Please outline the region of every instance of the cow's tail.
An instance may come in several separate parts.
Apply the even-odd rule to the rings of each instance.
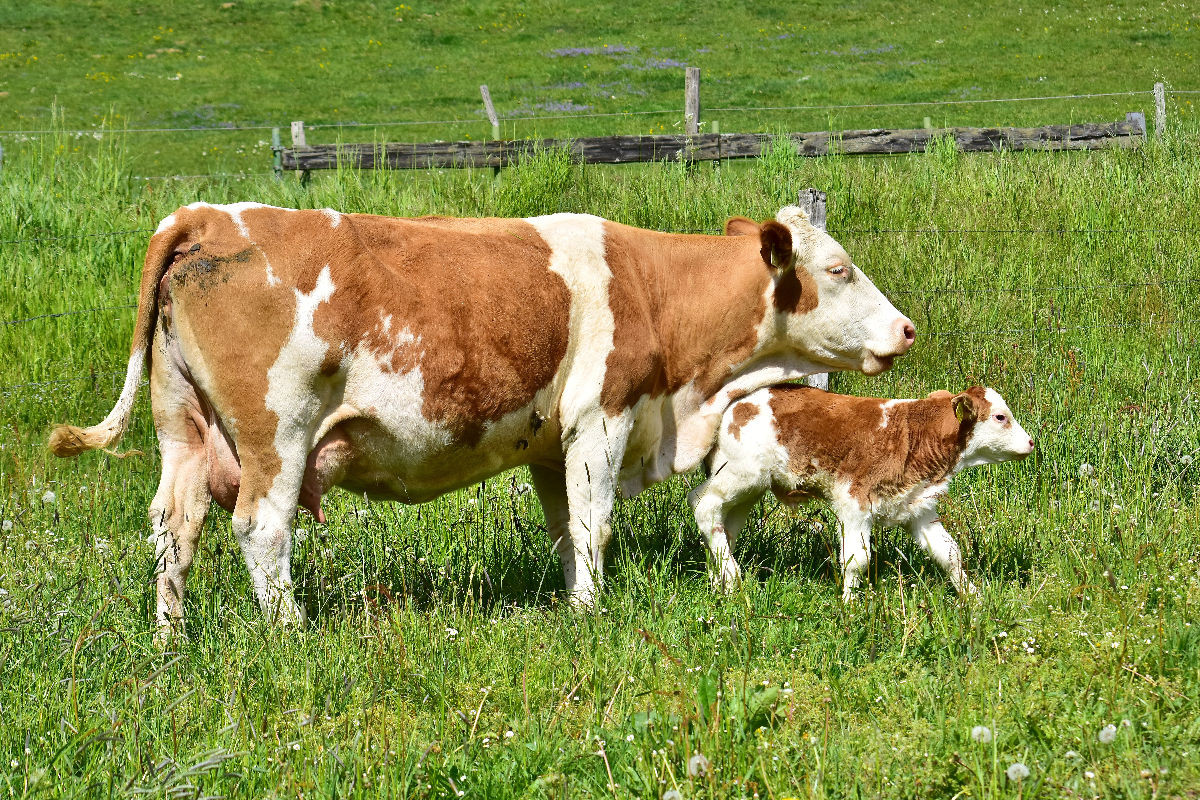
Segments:
[[[171,222],[169,217],[151,239],[144,263],[140,286],[136,321],[124,385],[117,403],[104,420],[97,424],[86,428],[63,424],[55,426],[50,435],[48,445],[54,455],[64,458],[74,457],[89,450],[110,448],[118,442],[128,427],[143,369],[146,364],[157,315],[157,296],[159,283],[173,261],[176,248],[186,235],[181,226],[166,224]]]

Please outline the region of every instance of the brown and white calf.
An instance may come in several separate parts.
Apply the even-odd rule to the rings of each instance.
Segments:
[[[291,531],[299,504],[320,516],[320,497],[336,485],[377,498],[420,503],[516,466],[529,464],[573,602],[591,603],[601,571],[613,500],[697,465],[711,447],[727,404],[762,386],[829,368],[879,373],[912,345],[915,330],[828,235],[813,228],[798,208],[788,207],[763,224],[735,217],[721,236],[663,234],[573,213],[525,219],[394,218],[323,210],[292,210],[247,203],[215,206],[196,202],[164,218],[148,245],[125,386],[109,417],[89,429],[61,426],[51,434],[51,450],[62,457],[114,444],[127,427],[143,365],[149,362],[151,402],[162,456],[161,480],[150,511],[158,555],[157,619],[166,624],[182,619],[184,584],[211,499],[233,512],[233,526],[261,605],[269,615],[299,622],[290,573]]]
[[[963,571],[959,549],[939,520],[936,505],[954,475],[963,468],[1024,458],[1033,450],[1033,440],[1015,419],[1001,396],[991,388],[975,387],[956,395],[941,390],[918,400],[893,400],[847,396],[795,385],[779,385],[757,391],[729,408],[721,423],[717,444],[709,458],[710,478],[689,495],[697,522],[712,557],[711,576],[715,587],[729,589],[739,582],[742,574],[730,551],[753,505],[770,489],[782,503],[794,504],[822,497],[831,503],[842,525],[841,560],[844,575],[843,598],[849,600],[868,561],[872,524],[904,525],[918,543],[948,574],[959,594],[977,591]]]

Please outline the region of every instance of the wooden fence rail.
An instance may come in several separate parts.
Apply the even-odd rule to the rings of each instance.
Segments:
[[[284,170],[313,170],[337,168],[338,164],[363,169],[381,168],[408,169],[511,166],[534,151],[567,147],[581,162],[611,164],[664,161],[706,161],[758,157],[773,137],[769,134],[700,133],[692,135],[668,135],[585,137],[570,139],[509,140],[414,143],[342,144],[296,146],[281,151],[281,165]],[[836,153],[863,155],[923,152],[935,138],[950,137],[961,151],[1026,150],[1082,150],[1137,146],[1146,136],[1144,116],[1135,112],[1122,121],[1029,127],[912,129],[902,130],[876,129],[787,134],[803,156],[820,156]]]

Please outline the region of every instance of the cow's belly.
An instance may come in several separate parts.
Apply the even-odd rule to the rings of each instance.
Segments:
[[[549,411],[553,406],[552,390],[541,391],[527,406],[486,424],[476,441],[468,441],[440,423],[425,418],[419,377],[375,375],[369,381],[348,381],[342,406],[331,411],[309,458],[305,483],[322,495],[335,485],[376,498],[412,503],[429,501],[444,493],[474,483],[523,464],[561,462],[560,433]]]

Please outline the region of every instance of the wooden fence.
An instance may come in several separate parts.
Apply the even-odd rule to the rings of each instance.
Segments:
[[[338,167],[409,169],[511,166],[535,151],[567,147],[583,163],[610,164],[664,161],[712,161],[758,157],[771,140],[770,134],[702,133],[691,135],[634,135],[562,139],[471,141],[418,143],[305,145],[282,149],[281,164],[283,170],[318,170]],[[1124,121],[1031,127],[978,128],[966,127],[897,130],[875,129],[787,134],[803,156],[895,154],[922,152],[938,137],[951,137],[960,150],[967,152],[1006,150],[1079,150],[1135,146],[1146,137],[1143,115],[1133,113]]]
[[[307,144],[303,121],[292,122],[292,147],[283,148],[276,129],[274,143],[276,175],[285,170],[300,171],[305,177],[311,170],[334,169],[340,165],[361,169],[500,168],[516,164],[533,152],[565,148],[583,163],[612,164],[666,161],[700,162],[758,157],[773,137],[762,133],[720,133],[716,123],[711,124],[712,132],[701,132],[700,69],[685,69],[684,133],[665,135],[625,135],[563,139],[501,140],[500,123],[487,86],[480,86],[484,109],[491,124],[492,140],[418,143]],[[1000,150],[1087,150],[1114,147],[1133,147],[1146,138],[1146,115],[1136,111],[1120,121],[1027,127],[968,127],[932,128],[928,116],[922,129],[870,129],[786,134],[803,156],[822,156],[837,153],[852,155],[881,155],[923,152],[938,138],[951,138],[958,149],[967,153]],[[1162,83],[1154,85],[1156,131],[1161,135],[1166,110]]]

